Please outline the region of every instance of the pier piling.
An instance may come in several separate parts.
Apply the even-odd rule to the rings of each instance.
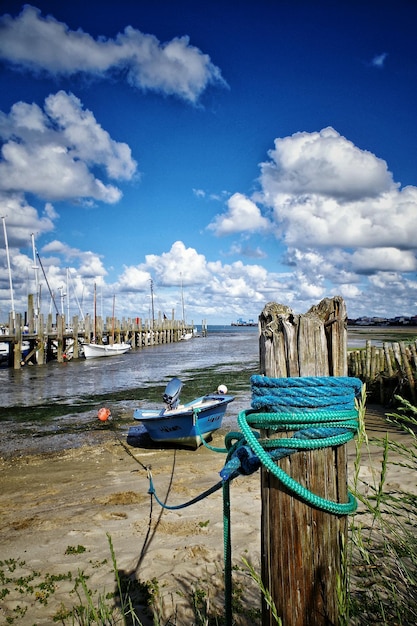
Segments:
[[[289,490],[273,474],[263,467],[261,473],[262,517],[262,577],[264,586],[270,593],[282,622],[286,626],[336,626],[340,623],[336,581],[343,587],[341,560],[341,547],[348,536],[346,515],[335,515],[310,505]],[[296,315],[286,306],[269,302],[259,317],[260,339],[260,372],[268,377],[277,378],[308,376],[346,376],[347,318],[343,300],[338,297],[324,300],[304,315]],[[318,496],[336,502],[347,502],[347,478],[346,445],[341,445],[315,450],[300,451],[277,462],[279,467],[296,481]],[[264,601],[262,626],[271,626],[276,623],[270,607]],[[272,431],[262,431],[262,436],[269,438],[277,435]],[[290,437],[292,433],[285,432],[285,437]]]

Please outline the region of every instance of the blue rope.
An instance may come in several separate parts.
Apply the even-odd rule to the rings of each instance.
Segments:
[[[223,482],[225,481],[220,481],[204,492],[200,494],[191,500],[187,502],[177,505],[168,505],[161,500],[157,495],[154,487],[152,475],[150,470],[148,469],[149,486],[148,493],[149,494],[154,497],[158,504],[163,508],[169,510],[177,510],[182,509],[197,503],[201,501],[213,493],[214,493],[223,487]]]
[[[300,411],[313,409],[326,408],[339,410],[353,408],[355,398],[360,392],[362,382],[358,379],[347,377],[318,377],[272,378],[256,375],[251,377],[252,399],[252,407],[257,410],[276,412],[282,411],[287,412],[292,407]]]

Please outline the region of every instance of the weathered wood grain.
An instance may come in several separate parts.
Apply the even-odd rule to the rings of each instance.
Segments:
[[[341,572],[341,551],[342,537],[346,538],[347,521],[345,516],[332,515],[304,503],[264,468],[261,473],[262,509],[262,574],[264,583],[270,591],[284,626],[327,626],[339,624],[339,608],[337,603],[336,582]],[[346,325],[347,317],[343,299],[338,297],[324,300],[304,315],[296,315],[286,306],[274,303],[267,304],[260,316],[260,372],[270,377],[346,375],[347,334]],[[345,445],[312,452],[299,452],[278,462],[281,468],[313,493],[336,502],[347,502],[347,474]],[[264,605],[262,626],[271,626],[275,623],[268,607]]]

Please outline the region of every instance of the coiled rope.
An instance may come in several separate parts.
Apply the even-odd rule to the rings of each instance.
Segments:
[[[256,375],[251,377],[252,401],[252,409],[243,411],[238,416],[239,433],[230,433],[225,440],[228,453],[226,464],[220,473],[224,480],[229,480],[240,474],[250,474],[262,465],[284,484],[288,489],[311,505],[334,514],[347,514],[356,511],[356,501],[350,493],[347,503],[333,502],[312,493],[291,477],[277,465],[276,461],[299,451],[313,450],[342,445],[346,443],[354,437],[358,428],[358,413],[356,402],[362,388],[362,383],[359,379],[347,377],[322,377],[272,378]],[[265,431],[283,432],[296,431],[290,438],[262,438],[254,429]]]

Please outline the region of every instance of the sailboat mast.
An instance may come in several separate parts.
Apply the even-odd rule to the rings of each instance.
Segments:
[[[67,268],[67,273],[68,271],[67,278],[68,276],[72,287],[73,294],[79,310],[81,317],[84,322],[85,318],[81,305],[77,296],[76,289],[71,273],[70,268]],[[69,316],[69,311],[68,313],[68,318]],[[83,289],[84,291],[84,287],[83,285]]]
[[[69,269],[67,266],[66,271],[66,279],[67,299],[67,325],[69,325],[70,319],[70,307],[69,288]]]
[[[13,326],[15,322],[15,313],[14,298],[12,278],[11,272],[10,259],[8,243],[7,232],[6,228],[5,217],[2,217],[4,234],[7,261],[9,278],[10,292],[12,312]],[[14,327],[13,330],[14,332]]]
[[[59,311],[52,291],[47,278],[41,259],[38,252],[36,252],[37,257],[46,283],[51,297],[51,301],[50,308],[52,303],[54,304],[55,310],[57,314],[58,315],[59,315]]]
[[[115,325],[115,295],[113,295],[113,301],[112,320],[112,334],[111,338],[112,340],[112,344],[114,344]]]
[[[39,267],[36,261],[36,252],[34,235],[32,232],[31,237],[32,241],[33,263],[33,267],[35,279],[35,312],[34,310],[35,318],[35,332],[39,331],[38,330],[38,320],[40,313],[40,296],[39,277],[38,273]]]
[[[181,274],[181,290],[182,308],[182,319],[184,326],[185,324],[185,313],[184,300],[183,287],[182,272]]]
[[[96,342],[97,332],[97,311],[96,292],[96,283],[94,283],[94,335],[93,340],[94,344]]]
[[[154,296],[153,285],[153,281],[154,280],[150,279],[150,284],[151,298],[152,316],[151,327],[153,331],[154,325],[154,321],[155,317],[154,312]]]

